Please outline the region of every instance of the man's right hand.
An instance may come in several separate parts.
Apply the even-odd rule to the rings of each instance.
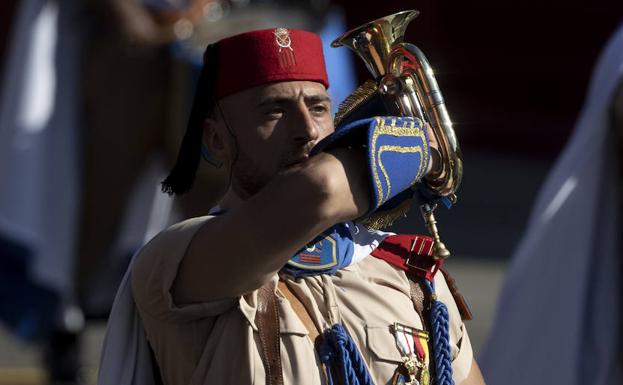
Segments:
[[[430,165],[430,145],[426,125],[420,119],[413,117],[380,116],[353,121],[339,128],[332,134],[320,141],[312,151],[312,154],[331,149],[347,147],[361,148],[366,157],[365,162],[367,166],[371,188],[370,214],[394,198],[403,199],[403,192],[409,189],[431,171]],[[430,135],[436,147],[436,141],[434,135]]]

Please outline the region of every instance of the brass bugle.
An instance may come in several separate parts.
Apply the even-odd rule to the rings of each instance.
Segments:
[[[376,80],[381,94],[385,102],[398,108],[402,116],[416,116],[424,122],[430,124],[439,145],[442,163],[435,174],[427,177],[426,184],[438,195],[444,197],[452,197],[460,184],[463,167],[461,154],[455,132],[432,68],[422,51],[413,44],[403,42],[405,30],[410,21],[418,15],[418,11],[413,10],[401,12],[372,21],[345,33],[331,44],[332,47],[346,46],[355,52],[363,61]]]
[[[422,51],[414,45],[403,41],[405,31],[410,21],[420,13],[415,10],[396,13],[367,23],[347,32],[333,42],[332,47],[346,46],[356,53],[363,61],[377,83],[378,91],[389,110],[397,110],[399,115],[417,117],[430,126],[437,141],[441,164],[423,181],[435,195],[455,201],[456,197],[455,193],[461,182],[463,171],[462,157],[455,132],[432,68]],[[449,256],[449,252],[440,240],[433,212],[436,208],[436,204],[422,204],[421,209],[426,225],[434,240],[435,256],[440,259]]]

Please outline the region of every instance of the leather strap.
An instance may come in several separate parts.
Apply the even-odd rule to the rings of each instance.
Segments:
[[[258,289],[258,303],[255,318],[255,322],[259,332],[259,337],[261,345],[262,357],[266,374],[266,385],[283,385],[283,376],[281,363],[280,346],[279,310],[275,293],[275,284],[272,280]]]
[[[426,319],[424,316],[424,311],[428,310],[428,306],[425,306],[425,302],[428,302],[423,290],[422,286],[421,281],[418,277],[408,274],[407,276],[409,280],[410,288],[410,293],[413,304],[416,311],[424,323]]]
[[[318,329],[312,319],[307,309],[303,304],[289,288],[285,282],[280,280],[278,283],[278,287],[280,291],[289,302],[292,308],[299,318],[307,330],[309,334],[308,335],[313,344],[320,334]]]
[[[463,296],[459,291],[456,282],[444,268],[440,268],[441,271],[445,279],[449,289],[451,293],[456,304],[462,319],[464,321],[473,319],[473,316],[469,307]]]
[[[315,347],[319,342],[320,330],[313,321],[307,309],[300,300],[289,288],[285,282],[280,280],[278,283],[278,287],[281,292],[289,301],[292,308],[308,331],[308,336]],[[326,365],[322,364],[322,370],[326,383],[329,383]],[[335,374],[333,378],[338,378]]]

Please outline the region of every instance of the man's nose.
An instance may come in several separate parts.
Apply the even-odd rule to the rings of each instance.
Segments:
[[[318,123],[313,117],[307,106],[300,106],[297,108],[298,112],[296,122],[294,122],[295,126],[295,131],[294,140],[303,144],[310,142],[314,142],[318,140],[319,136],[319,128]]]

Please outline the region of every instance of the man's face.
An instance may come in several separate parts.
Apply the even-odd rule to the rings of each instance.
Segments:
[[[244,199],[256,193],[278,173],[297,163],[305,161],[314,145],[334,131],[329,97],[323,85],[319,83],[308,81],[289,81],[269,84],[246,90],[224,98],[219,102],[223,113],[218,124],[224,124],[223,117],[235,137],[236,145],[232,152],[232,186],[237,194]]]

